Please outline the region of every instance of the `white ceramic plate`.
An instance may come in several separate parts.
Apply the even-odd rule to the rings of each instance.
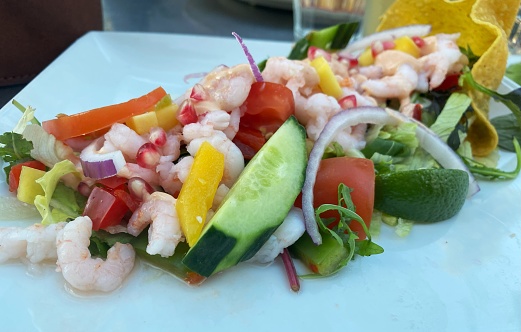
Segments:
[[[1,331],[94,331],[167,330],[190,331],[214,330],[341,331],[521,331],[521,208],[521,178],[514,181],[481,183],[482,191],[469,200],[456,218],[431,225],[416,225],[409,237],[402,239],[385,227],[377,241],[387,250],[382,255],[358,259],[336,276],[324,279],[302,281],[301,293],[290,292],[280,260],[267,267],[242,265],[211,278],[198,288],[189,287],[169,275],[139,263],[122,288],[106,296],[80,297],[67,293],[63,277],[50,265],[34,270],[19,262],[0,266]],[[191,85],[182,81],[186,74],[208,71],[218,64],[230,65],[246,62],[241,49],[233,38],[213,38],[177,35],[97,32],[88,34],[74,44],[15,97],[20,103],[36,107],[39,120],[49,119],[59,112],[70,114],[136,97],[161,85],[175,97]],[[252,54],[259,61],[268,56],[287,55],[291,46],[285,43],[245,40]],[[9,103],[0,110],[0,132],[10,131],[21,114]],[[507,170],[515,167],[514,154],[502,154],[500,166]],[[9,195],[5,183],[0,183],[1,195]],[[506,81],[502,89],[511,89],[515,86]]]

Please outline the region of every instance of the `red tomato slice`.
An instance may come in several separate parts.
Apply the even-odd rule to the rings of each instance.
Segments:
[[[239,148],[243,154],[244,158],[248,160],[252,159],[255,154],[260,150],[265,143],[266,139],[263,135],[260,130],[252,128],[246,127],[241,126],[239,130],[233,140],[233,141]]]
[[[256,129],[260,131],[265,135],[270,133],[274,133],[295,111],[295,107],[293,93],[288,88],[281,84],[266,82],[254,82],[251,87],[250,92],[246,100],[241,107],[243,114],[240,121],[241,127],[247,127]]]
[[[23,166],[25,166],[37,169],[44,171],[46,170],[46,166],[42,163],[40,161],[32,160],[30,161],[22,162],[12,166],[10,171],[9,174],[9,191],[12,192],[16,192],[18,188],[19,184],[20,177],[21,171]]]
[[[322,160],[319,169],[314,190],[314,207],[316,208],[323,204],[338,204],[338,187],[341,182],[352,189],[351,197],[357,213],[364,221],[369,228],[372,216],[374,201],[374,187],[375,179],[374,166],[371,160],[360,158],[338,157]],[[365,239],[366,235],[361,225],[357,221],[352,221],[349,226],[353,231],[357,233],[360,239]],[[339,218],[338,212],[334,211],[329,211],[320,215],[324,218]],[[299,198],[295,205],[300,207],[301,203]]]
[[[105,189],[100,187],[94,187],[87,201],[83,214],[83,216],[87,216],[91,218],[93,225],[93,230],[105,229],[110,226],[114,226],[119,224],[125,216],[129,209],[123,200],[116,196],[112,193]]]
[[[167,94],[162,87],[158,88],[143,96],[118,104],[111,105],[72,115],[65,115],[42,123],[42,127],[49,133],[53,135],[59,140],[63,140],[84,135],[98,131],[110,126],[117,122],[122,122],[135,115],[139,115],[148,111]]]

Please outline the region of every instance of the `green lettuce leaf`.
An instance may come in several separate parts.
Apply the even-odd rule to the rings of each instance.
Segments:
[[[36,181],[42,186],[45,194],[36,196],[34,203],[42,217],[42,224],[46,224],[46,225],[66,220],[61,220],[66,213],[62,211],[64,213],[57,213],[53,217],[51,203],[54,193],[61,177],[67,174],[71,173],[79,177],[80,175],[73,163],[68,160],[64,160],[59,162],[42,177]],[[54,219],[55,216],[59,217],[61,219]]]

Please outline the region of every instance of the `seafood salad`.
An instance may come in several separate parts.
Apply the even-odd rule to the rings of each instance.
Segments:
[[[197,285],[213,275],[240,263],[268,264],[282,256],[292,290],[299,290],[299,279],[291,260],[300,259],[307,268],[306,275],[330,276],[346,266],[354,256],[372,256],[384,251],[373,239],[376,224],[391,223],[403,237],[415,222],[435,222],[449,219],[458,213],[467,199],[479,190],[476,175],[497,179],[514,178],[520,170],[509,172],[496,169],[500,138],[483,105],[483,91],[496,89],[495,80],[481,76],[479,56],[461,47],[462,32],[438,32],[434,26],[422,23],[395,28],[383,19],[382,26],[391,28],[349,44],[336,48],[317,37],[304,39],[300,55],[272,56],[257,66],[239,36],[249,63],[215,67],[180,96],[171,96],[161,87],[130,101],[39,122],[35,109],[17,104],[24,114],[16,127],[2,136],[2,151],[9,188],[17,200],[11,202],[21,214],[38,212],[42,222],[26,228],[0,226],[0,263],[19,259],[32,264],[50,262],[73,289],[107,293],[120,287],[131,272],[137,258],[170,272],[187,283]],[[425,189],[427,177],[439,183],[443,190],[419,201],[415,187]],[[416,199],[393,201],[398,191]],[[519,160],[521,153],[517,141],[509,140]],[[333,36],[341,36],[344,26],[335,26]]]

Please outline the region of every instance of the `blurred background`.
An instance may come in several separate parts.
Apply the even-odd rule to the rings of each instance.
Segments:
[[[293,31],[292,0],[138,0],[134,1],[122,0],[77,0],[73,1],[53,0],[0,0],[0,106],[5,105],[41,71],[78,38],[88,31],[94,30],[194,34],[213,36],[231,36],[231,32],[235,30],[243,39],[264,39],[284,41],[293,41]]]

